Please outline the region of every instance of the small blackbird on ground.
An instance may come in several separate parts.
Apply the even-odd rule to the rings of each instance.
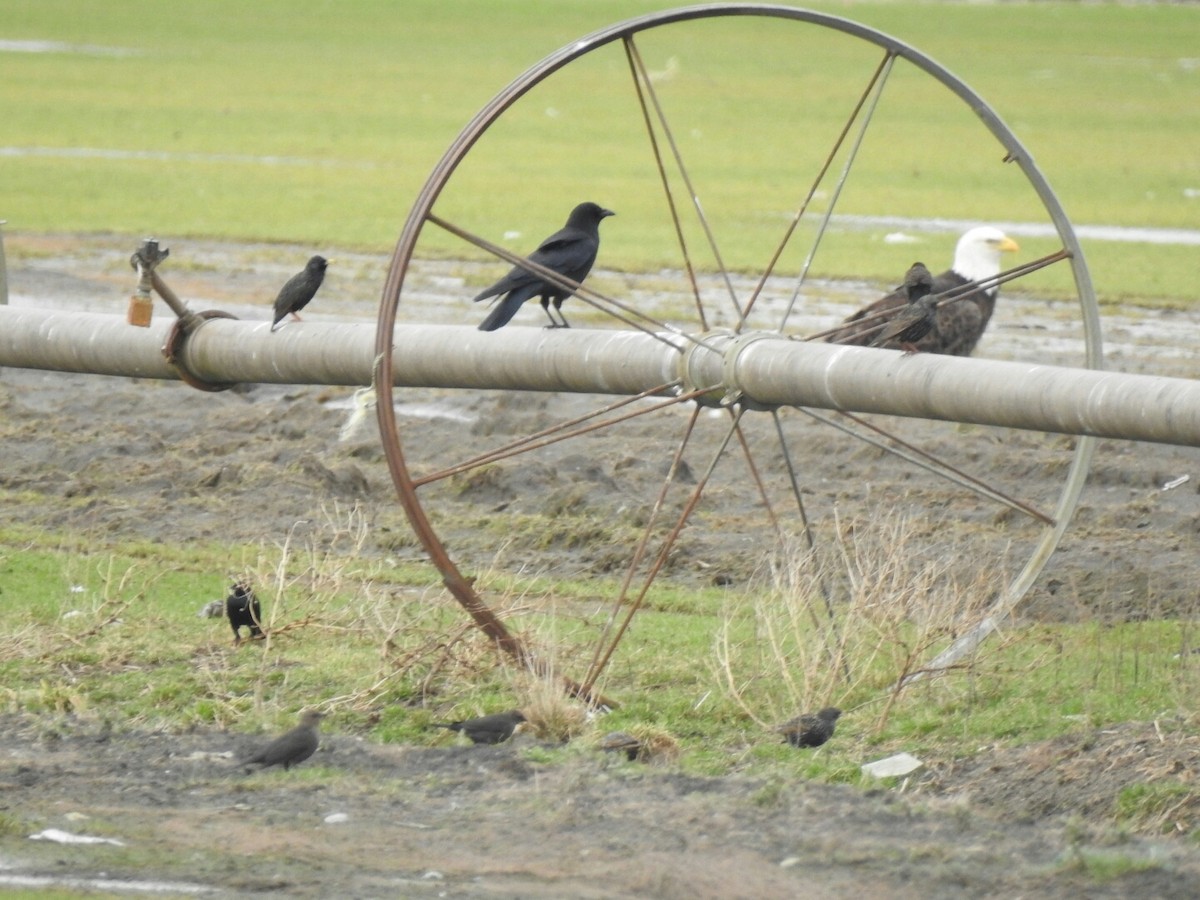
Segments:
[[[599,249],[599,225],[602,219],[616,214],[592,202],[578,204],[572,211],[564,227],[543,241],[527,259],[578,283],[582,283],[591,270]],[[493,331],[508,323],[526,301],[539,296],[541,305],[550,320],[549,328],[570,327],[561,311],[562,302],[574,292],[550,283],[522,266],[515,266],[508,274],[475,297],[475,301],[504,295],[478,327],[483,331]],[[555,319],[549,307],[552,301],[561,321]]]
[[[302,714],[299,726],[277,738],[254,755],[244,760],[243,765],[260,765],[265,768],[281,764],[285,770],[307,759],[314,754],[319,745],[318,724],[324,717],[323,713],[309,709]]]
[[[842,711],[834,707],[827,707],[814,714],[803,714],[779,726],[775,730],[784,736],[786,742],[797,748],[816,747],[826,743],[834,733],[836,722]]]
[[[300,321],[298,313],[312,300],[323,282],[327,265],[332,262],[319,255],[311,257],[303,270],[288,280],[280,291],[274,303],[274,319],[270,330],[274,332],[285,317],[290,314],[295,320]]]
[[[919,352],[915,344],[929,334],[935,326],[937,297],[931,294],[934,278],[922,262],[915,262],[906,273],[903,288],[907,296],[907,304],[887,322],[872,342],[872,347],[883,347],[894,341],[908,354]]]
[[[248,584],[240,582],[231,586],[231,592],[225,601],[225,612],[234,633],[234,644],[241,643],[241,627],[249,627],[250,639],[262,639],[264,635],[261,626],[261,605]]]
[[[642,755],[646,749],[642,741],[627,732],[615,731],[604,735],[597,744],[598,748],[606,752],[624,754],[629,762],[635,761]]]
[[[434,723],[433,727],[445,728],[462,733],[475,744],[499,744],[509,739],[517,726],[528,720],[520,710],[515,709],[507,712],[494,714],[472,719],[446,723]]]

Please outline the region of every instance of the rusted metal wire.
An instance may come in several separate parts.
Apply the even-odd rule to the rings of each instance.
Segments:
[[[592,423],[580,428],[572,427],[630,404],[660,394],[674,386],[657,387],[553,426],[457,464],[414,480],[414,484],[418,487],[491,463],[545,447],[572,438],[580,436],[696,399],[718,387],[713,386],[677,395],[666,400],[619,416]]]
[[[735,314],[741,316],[742,312],[729,272],[724,262],[714,233],[668,121],[664,113],[640,55],[631,37],[626,37],[624,45],[633,73],[644,120],[655,154],[656,163],[672,215],[685,266],[695,286],[693,265],[679,219],[677,209],[655,135],[654,129],[646,102],[647,96],[654,109],[656,119],[670,149],[681,179],[686,187],[693,210],[705,236],[733,306]],[[701,327],[707,329],[707,318],[697,290],[696,299]]]

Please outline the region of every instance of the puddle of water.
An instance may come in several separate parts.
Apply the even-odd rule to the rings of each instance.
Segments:
[[[90,891],[103,891],[121,894],[135,893],[158,894],[202,894],[217,891],[215,887],[198,884],[182,882],[137,881],[115,879],[72,877],[31,876],[1,874],[0,879],[0,886],[19,888],[65,888]]]
[[[414,402],[412,403],[395,403],[394,408],[398,415],[423,420],[443,420],[468,425],[473,424],[479,419],[476,415],[462,411],[450,404]],[[330,400],[324,404],[325,408],[335,410],[351,410],[357,408],[359,402],[354,394],[347,397]]]
[[[884,227],[925,234],[959,234],[973,227],[986,224],[999,228],[1011,236],[1049,238],[1057,236],[1056,230],[1050,223],[1033,223],[944,219],[909,219],[904,217],[835,215],[830,218],[833,223],[849,228],[863,229]],[[1105,225],[1073,225],[1074,230],[1079,240],[1200,246],[1200,231],[1187,229],[1113,226]]]
[[[35,146],[31,147],[11,147],[0,147],[0,157],[39,157],[120,160],[149,160],[153,161],[267,165],[274,166],[315,166],[331,168],[375,169],[376,164],[366,161],[350,161],[281,156],[259,156],[243,154],[220,153],[212,154],[105,148]]]
[[[141,55],[141,51],[130,48],[113,47],[85,44],[72,44],[58,41],[42,40],[0,40],[0,52],[23,53],[55,53],[100,56],[123,57]]]

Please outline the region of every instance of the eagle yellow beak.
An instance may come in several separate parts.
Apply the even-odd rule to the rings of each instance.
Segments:
[[[1020,249],[1018,244],[1012,239],[1006,236],[999,245],[999,249],[1003,252],[1016,252]]]

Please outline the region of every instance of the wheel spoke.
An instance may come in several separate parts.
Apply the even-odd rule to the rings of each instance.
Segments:
[[[888,51],[873,73],[820,169],[806,196],[790,222],[746,304],[745,309],[736,329],[740,331],[794,233],[849,135],[853,125],[866,107],[867,111],[839,180],[836,191],[820,224],[817,235],[799,274],[791,301],[783,316],[778,330],[782,331],[790,314],[820,242],[828,225],[829,218],[847,178],[893,64],[895,55]]]
[[[802,496],[799,478],[797,474],[778,410],[771,411],[774,426],[787,473],[790,488],[797,507],[809,552],[816,550],[816,543]],[[843,678],[847,684],[852,680],[849,663],[839,649],[843,644],[833,605],[831,592],[825,578],[818,572],[815,579],[822,597],[833,643],[826,648],[832,662],[841,666]],[[808,606],[810,616],[817,631],[821,633],[821,621],[811,601]]]
[[[740,414],[735,414],[734,410],[730,408],[729,412],[735,421],[734,426],[736,434],[750,473],[771,524],[779,538],[782,539],[781,527],[768,493],[761,477],[743,429],[737,421]]]
[[[908,442],[854,414],[842,412],[838,414],[894,443],[889,444],[882,440],[851,428],[832,417],[808,408],[794,407],[814,419],[969,490],[979,495],[1008,507],[1050,526],[1056,525],[1055,519],[1031,505],[1014,498]]]
[[[597,645],[597,651],[583,684],[584,691],[591,691],[620,642],[631,620],[643,603],[649,590],[668,558],[676,542],[703,495],[708,482],[725,452],[730,440],[737,431],[746,408],[740,406],[733,416],[732,422],[715,452],[703,476],[699,479],[674,525],[661,544],[658,552],[635,597],[630,603],[628,593],[636,567],[644,556],[645,547],[653,522],[648,524],[634,561],[627,570],[626,577],[614,605],[609,625],[603,630]],[[665,484],[669,484],[695,420],[694,416],[688,427],[688,431],[680,445]],[[606,648],[604,643],[622,607],[628,605]],[[660,494],[660,500],[665,497],[665,485]]]
[[[694,399],[714,389],[714,387],[693,390],[640,409],[578,428],[574,427],[609,412],[615,411],[638,401],[655,396],[678,386],[679,382],[672,382],[624,399],[550,427],[431,474],[413,479],[414,486],[418,487],[450,477],[481,466],[545,447],[566,440],[596,431]]]
[[[612,613],[597,639],[596,648],[589,669],[588,682],[594,681],[590,673],[599,674],[598,670],[606,642],[618,620],[617,613],[628,592],[633,579],[644,558],[652,533],[663,508],[669,488],[673,482],[684,453],[701,411],[701,407],[697,405],[693,409],[678,443],[666,476],[661,484],[647,521],[624,575]],[[605,664],[612,653],[611,649],[605,658]]]
[[[743,313],[727,268],[723,260],[714,234],[671,129],[640,55],[631,37],[627,37],[624,43],[645,124],[682,252],[695,295],[702,328],[708,328],[686,242],[655,133],[654,126],[646,102],[648,98],[654,109],[657,120],[670,149],[681,178],[686,188],[696,215],[729,295],[735,315],[742,317]]]
[[[702,329],[707,330],[708,326],[695,269],[683,230],[678,209],[646,101],[645,91],[653,91],[652,83],[631,38],[627,38],[624,45],[645,127],[676,236],[683,259],[684,268],[696,307],[699,322]],[[727,285],[736,306],[736,298],[727,277]]]

